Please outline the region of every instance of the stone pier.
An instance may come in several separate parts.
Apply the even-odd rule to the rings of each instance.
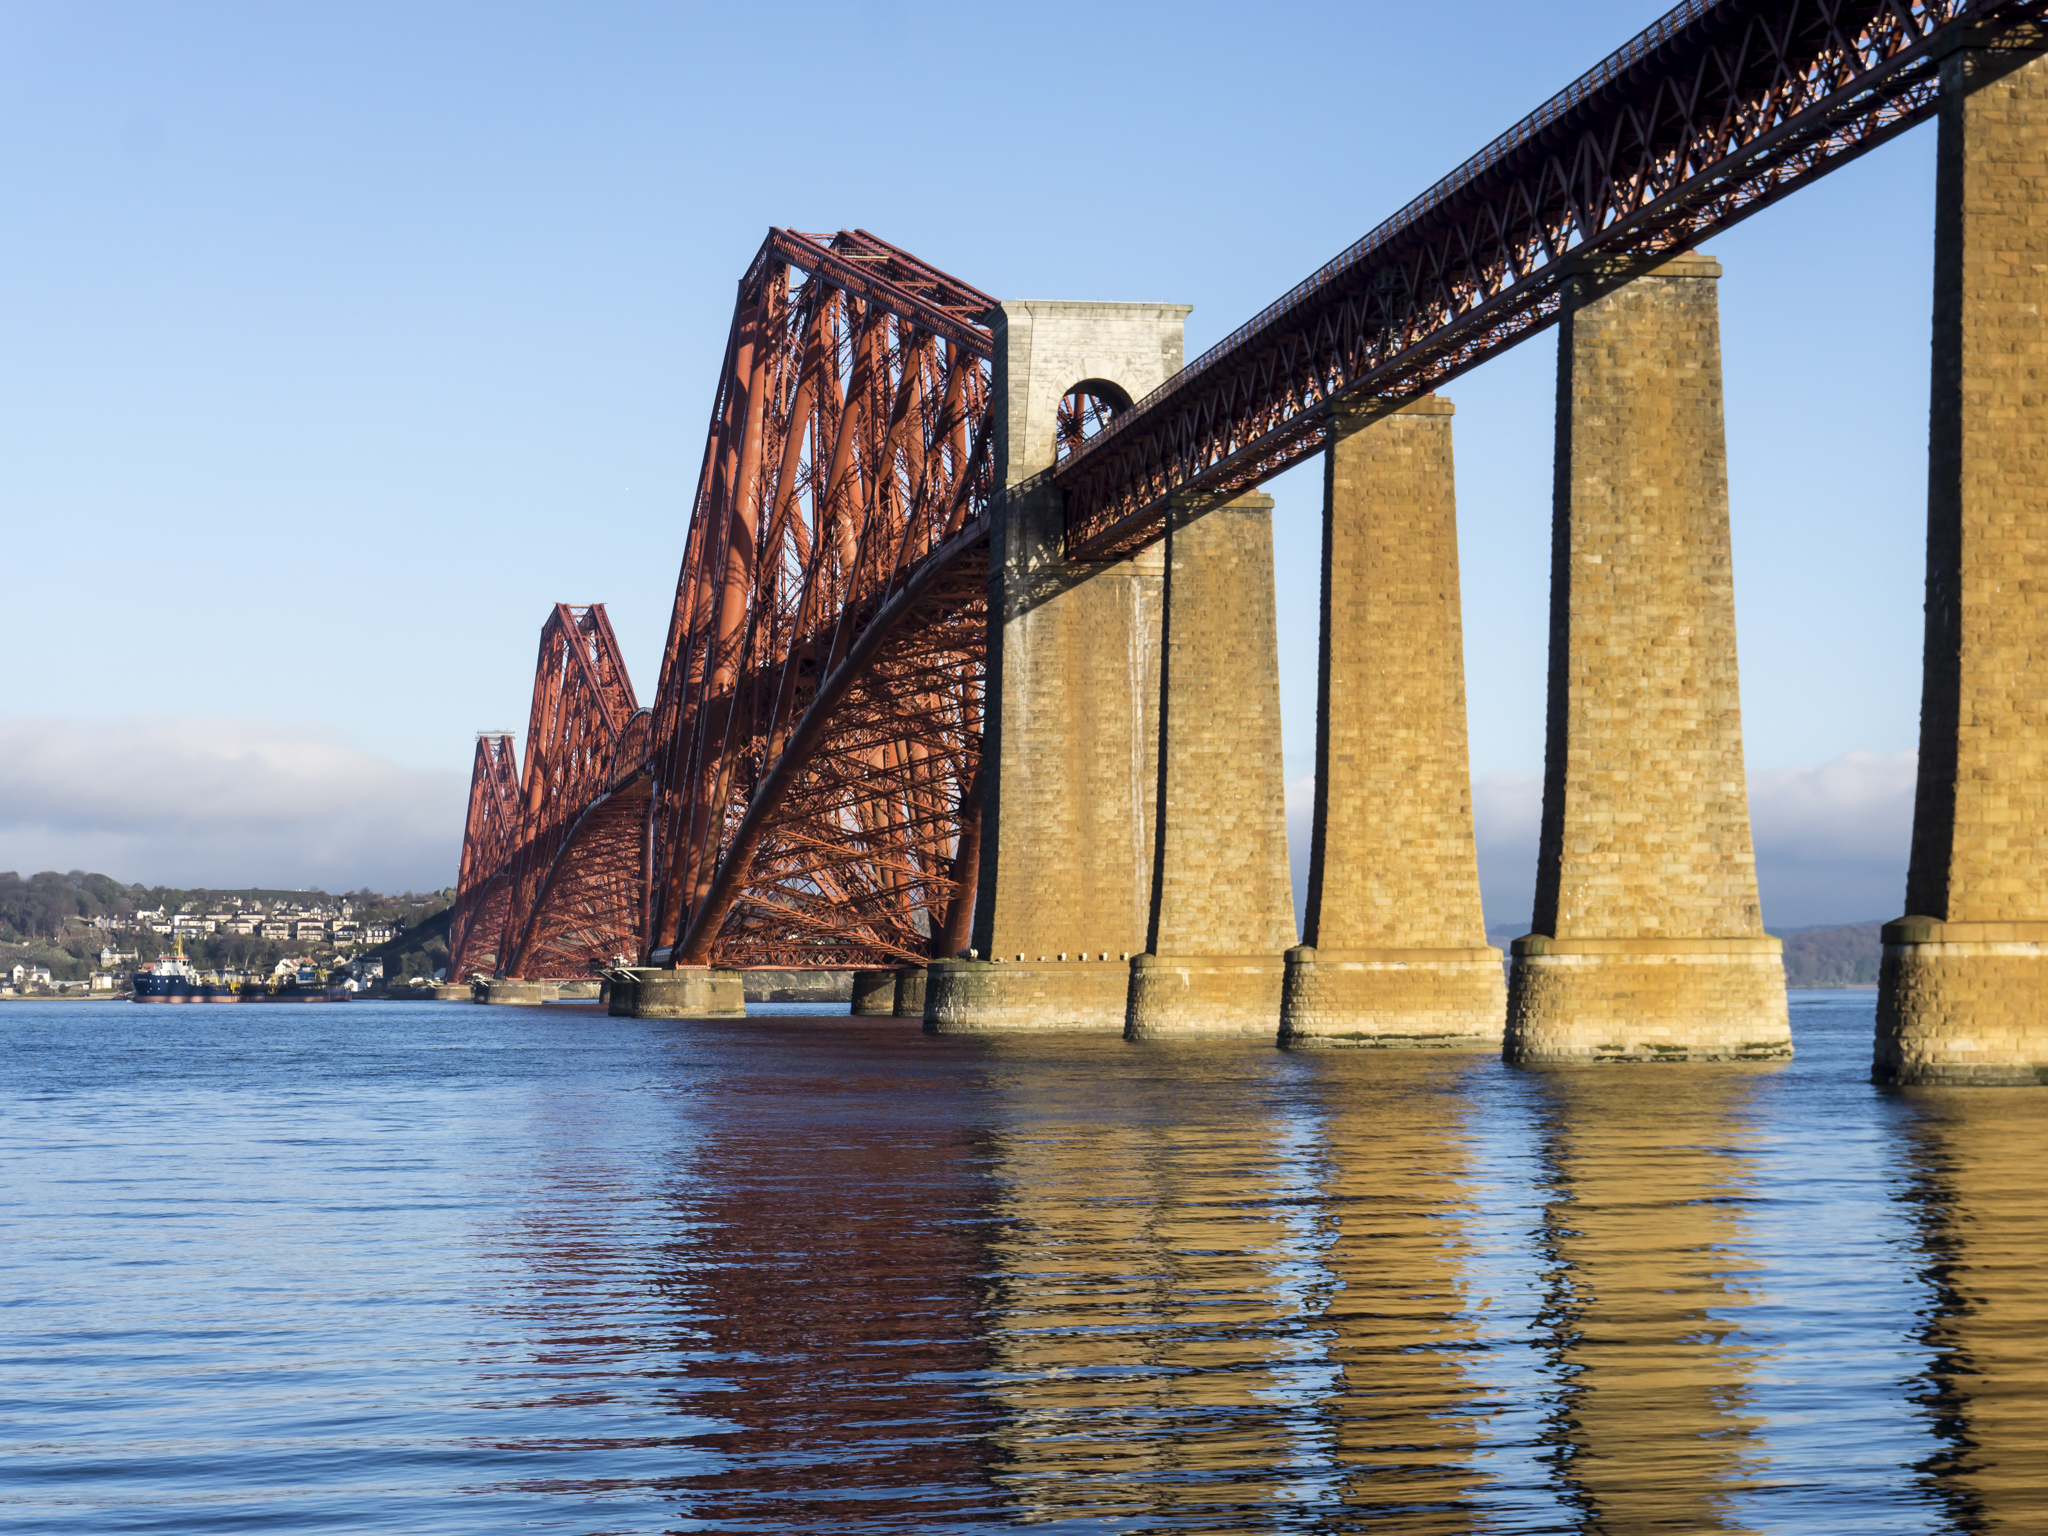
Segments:
[[[927,984],[927,971],[924,965],[906,965],[897,971],[892,995],[893,1015],[899,1018],[923,1019]]]
[[[481,990],[481,1001],[492,1005],[539,1006],[558,997],[557,984],[551,981],[520,980],[502,977],[492,977],[485,981]]]
[[[743,972],[699,966],[687,967],[638,969],[632,1007],[633,1017],[667,1019],[745,1017]]]
[[[893,969],[856,970],[852,974],[852,990],[849,1011],[853,1016],[894,1016],[897,987],[897,970]]]
[[[1132,1039],[1198,1035],[1251,1035],[1272,1040],[1278,1029],[1285,954],[1295,939],[1285,826],[1270,496],[1252,492],[1221,505],[1205,500],[1175,505],[1167,526],[1157,859],[1146,949],[1131,965],[1126,1033]]]
[[[985,722],[983,839],[972,960],[938,960],[928,968],[924,1015],[927,1031],[1124,1030],[1132,954],[1144,949],[1152,903],[1163,550],[1105,564],[1065,562],[1062,498],[1041,476],[1055,462],[1057,409],[1070,390],[1083,386],[1112,403],[1137,399],[1180,368],[1185,306],[1011,301],[994,318],[995,461],[1002,486],[991,542],[989,671]]]
[[[1709,256],[1692,253],[1651,265],[1613,266],[1575,278],[1560,328],[1546,773],[1533,933],[1514,942],[1505,1054],[1521,1062],[1771,1059],[1792,1051],[1779,943],[1761,931],[1741,742],[1716,285],[1722,268]]]
[[[1924,671],[1917,792],[1905,917],[1884,926],[1874,1074],[1880,1081],[2018,1084],[2048,1081],[2048,580],[2048,180],[2048,57],[2039,52],[1969,49],[1941,62]]]
[[[1472,821],[1456,528],[1450,402],[1432,395],[1335,438],[1325,454],[1325,510],[1317,785],[1304,944],[1288,954],[1279,1040],[1288,1047],[1500,1047],[1506,1008],[1501,953],[1486,944]]]

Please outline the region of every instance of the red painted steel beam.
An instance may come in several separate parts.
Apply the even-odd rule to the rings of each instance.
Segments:
[[[508,732],[487,732],[478,734],[455,903],[451,912],[448,980],[458,982],[477,972],[488,973],[495,963],[504,920],[505,875],[516,844],[519,816],[517,764],[513,738]]]
[[[869,966],[929,957],[972,892],[972,801],[978,779],[985,635],[990,335],[981,323],[996,301],[862,230],[818,237],[772,230],[742,279],[716,399],[651,724],[651,851],[645,895],[647,952],[676,964]]]
[[[1568,285],[1604,259],[1684,251],[1932,115],[1937,101],[1936,59],[1966,38],[1988,45],[2024,34],[2048,16],[2048,0],[1687,0],[1110,424],[1051,473],[1065,497],[1068,557],[1095,560],[1126,554],[1159,538],[1170,497],[1189,494],[1237,495],[1322,449],[1340,412],[1390,410],[1435,388],[1556,320]]]
[[[644,902],[640,823],[621,833],[617,808],[602,819],[603,839],[585,831],[594,809],[608,801],[634,799],[624,786],[643,781],[649,733],[602,604],[580,607],[558,604],[541,631],[523,773],[509,788],[510,739],[496,738],[491,770],[507,813],[499,818],[509,829],[489,858],[466,859],[457,907],[468,899],[493,922],[470,925],[451,948],[451,976],[482,969],[486,954],[495,974],[524,978],[581,977],[622,952],[637,955],[642,945]],[[645,787],[637,796],[644,822]]]

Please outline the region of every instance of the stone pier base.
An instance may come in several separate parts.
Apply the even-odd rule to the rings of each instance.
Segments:
[[[533,981],[502,978],[491,978],[483,983],[482,1003],[496,1005],[538,1006],[559,996],[557,983],[550,981]]]
[[[2048,977],[2048,922],[1945,922],[1911,917],[1884,925],[1873,1078],[1880,1083],[2002,1086],[2048,1084]]]
[[[435,984],[431,990],[436,1000],[470,1002],[476,1000],[475,990],[470,982]]]
[[[944,1034],[1010,1030],[1124,1032],[1132,968],[1126,961],[1019,964],[942,959],[928,966],[923,1017],[926,1033]]]
[[[854,971],[852,996],[849,1011],[853,1016],[894,1016],[898,971],[874,969]]]
[[[1285,1048],[1422,1048],[1500,1051],[1503,1039],[1506,1005],[1503,955],[1491,946],[1433,949],[1319,949],[1302,945],[1288,952],[1278,1041]]]
[[[893,1013],[895,1017],[920,1019],[924,1017],[927,986],[927,972],[924,966],[906,966],[896,971],[893,993]]]
[[[1514,941],[1504,1054],[1510,1062],[1528,1065],[1583,1062],[1669,1062],[1782,1059],[1792,1054],[1780,941],[1773,937],[1714,939],[1557,939],[1534,934]]]
[[[694,968],[654,969],[640,972],[633,1007],[633,1017],[662,1019],[689,1018],[745,1017],[744,978],[741,971]]]
[[[1130,963],[1126,1036],[1132,1040],[1202,1036],[1251,1036],[1271,1041],[1277,1035],[1285,964],[1281,956],[1169,956],[1140,954]]]

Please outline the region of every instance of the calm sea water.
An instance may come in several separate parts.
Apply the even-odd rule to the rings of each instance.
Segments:
[[[175,1011],[119,1005],[0,1005],[0,1526],[11,1532],[1301,1531],[1305,1532],[2048,1531],[2046,1091],[1878,1090],[1868,1084],[1871,993],[1796,995],[1792,1065],[1511,1071],[1492,1059],[1125,1044],[1115,1039],[933,1040],[905,1024],[817,1015],[684,1024],[448,1004]]]

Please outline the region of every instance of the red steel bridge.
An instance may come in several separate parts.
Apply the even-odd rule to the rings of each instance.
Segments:
[[[863,230],[824,236],[773,229],[740,281],[653,705],[639,705],[602,606],[558,606],[543,628],[523,765],[507,733],[479,737],[451,936],[450,976],[581,977],[608,963],[879,968],[955,954],[967,944],[978,860],[991,501],[992,298]],[[1324,447],[1338,413],[1396,409],[1556,320],[1568,282],[1594,262],[1688,249],[1934,114],[1938,59],[1966,34],[1989,46],[2043,25],[2048,0],[1687,0],[1165,383],[1125,409],[1077,390],[1062,409],[1058,464],[1070,560],[1112,560],[1158,540],[1172,496],[1245,492]]]

